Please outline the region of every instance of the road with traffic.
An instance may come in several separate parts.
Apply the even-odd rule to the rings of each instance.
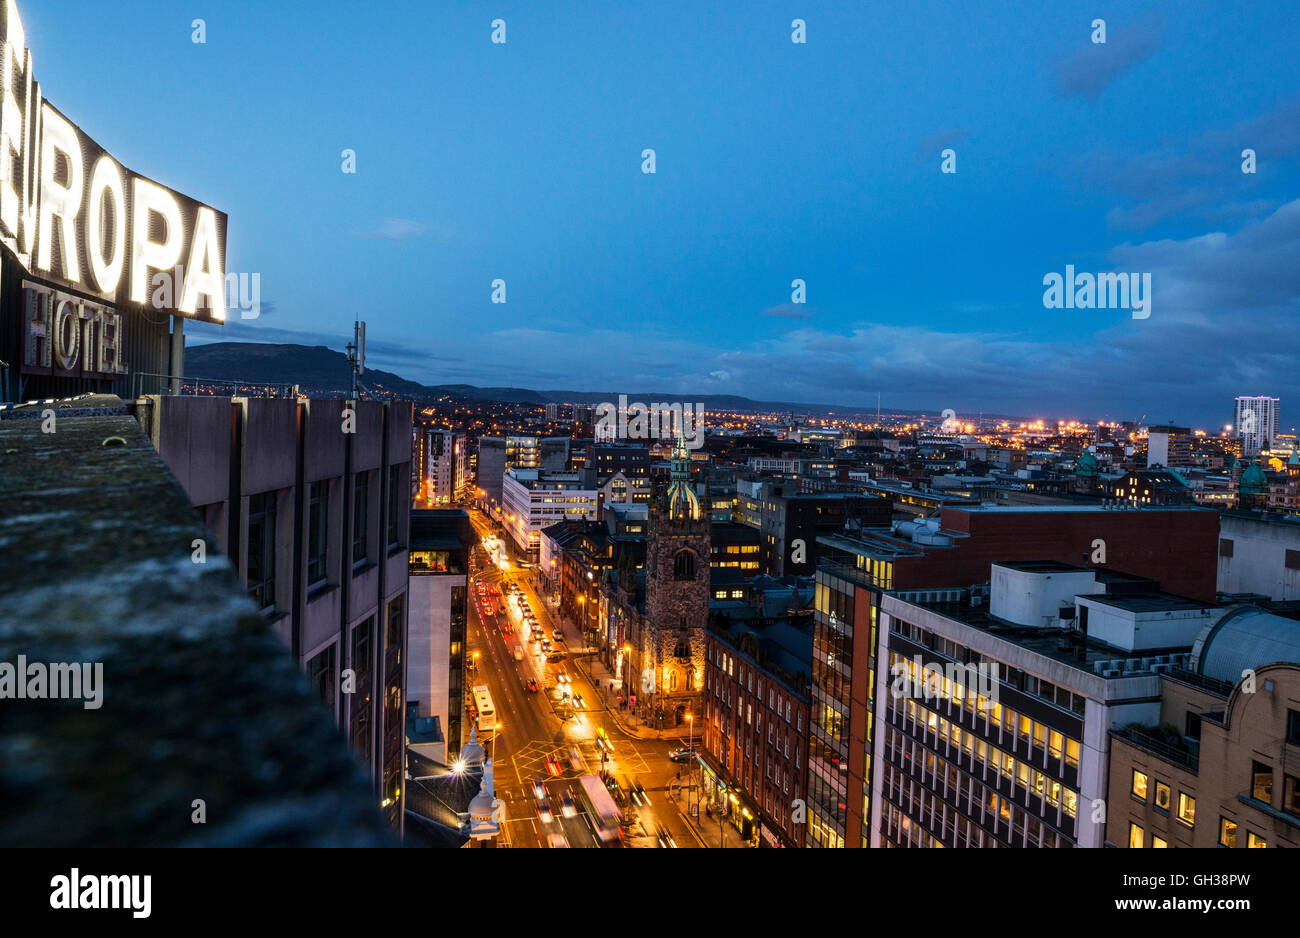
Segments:
[[[703,846],[682,812],[686,804],[671,791],[689,772],[667,755],[680,745],[677,740],[640,740],[623,732],[606,708],[603,694],[575,664],[574,656],[588,654],[575,628],[566,628],[535,589],[508,542],[481,513],[469,511],[481,543],[495,547],[493,554],[476,550],[478,561],[470,589],[469,686],[486,685],[492,697],[498,726],[485,746],[494,761],[497,796],[505,805],[501,845],[600,847],[598,819],[592,817],[578,778],[604,772],[615,781],[618,806],[628,824],[612,844],[630,847],[688,847]],[[542,642],[550,642],[549,661]]]

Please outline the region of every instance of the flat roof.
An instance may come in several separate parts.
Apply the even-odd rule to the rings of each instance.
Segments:
[[[1149,592],[1145,593],[1135,593],[1116,596],[1102,594],[1082,596],[1080,598],[1136,613],[1151,612],[1222,608],[1219,603],[1203,602],[1163,592]]]
[[[1083,660],[1078,659],[1077,646],[1061,649],[1062,629],[1048,627],[1022,626],[991,616],[986,606],[972,607],[966,602],[911,602],[916,606],[929,610],[952,620],[978,629],[1048,658],[1068,665],[1080,671],[1095,673],[1095,664],[1100,661],[1138,659],[1149,657],[1156,649],[1139,649],[1129,652],[1110,646],[1103,646],[1090,641],[1084,648]],[[1192,645],[1157,649],[1161,654],[1174,654],[1190,652]]]
[[[1122,513],[1135,514],[1165,512],[1213,512],[1212,508],[1194,505],[1146,505],[1139,509],[1122,505],[1118,507],[1108,507],[1101,505],[1069,504],[1065,505],[993,505],[949,506],[954,510],[972,513],[1102,513]]]
[[[1089,568],[1052,560],[1037,560],[1035,561],[1018,561],[996,562],[991,565],[1029,572],[1094,572]]]

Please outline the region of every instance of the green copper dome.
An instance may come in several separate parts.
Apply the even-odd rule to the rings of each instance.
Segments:
[[[1239,490],[1241,494],[1259,495],[1268,493],[1268,483],[1264,471],[1258,462],[1253,462],[1244,472],[1241,476]]]
[[[1089,478],[1096,477],[1098,473],[1098,461],[1096,457],[1089,448],[1084,450],[1076,462],[1075,470],[1076,476],[1080,477]]]

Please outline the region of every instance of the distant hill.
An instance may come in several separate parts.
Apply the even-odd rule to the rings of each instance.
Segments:
[[[193,378],[273,384],[298,384],[305,392],[346,393],[351,388],[351,374],[346,355],[323,346],[237,342],[220,342],[186,347],[185,354],[185,375]],[[550,403],[618,403],[618,394],[607,391],[540,390],[509,387],[485,388],[462,384],[426,386],[389,372],[367,368],[362,380],[366,387],[381,389],[415,399],[448,397],[489,401],[541,404]],[[734,395],[692,395],[692,403],[702,403],[707,409],[746,412],[787,412],[799,415],[872,415],[875,410],[834,405],[760,401]],[[648,392],[626,394],[629,402],[680,401],[680,393]],[[889,411],[890,415],[938,414],[938,409],[927,411]]]
[[[185,353],[185,375],[197,379],[238,380],[260,384],[299,384],[305,392],[348,392],[351,388],[351,372],[346,355],[323,346],[224,342],[186,347]],[[379,387],[403,395],[426,397],[431,392],[422,385],[385,371],[367,369],[362,382],[368,387]]]

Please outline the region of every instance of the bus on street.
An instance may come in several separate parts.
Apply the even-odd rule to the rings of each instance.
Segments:
[[[478,724],[478,733],[480,740],[487,734],[495,732],[496,724],[495,708],[489,691],[486,685],[477,685],[472,688]]]
[[[604,783],[594,775],[584,775],[579,778],[583,805],[600,840],[607,846],[616,846],[619,838],[619,827],[622,817],[620,812]]]

